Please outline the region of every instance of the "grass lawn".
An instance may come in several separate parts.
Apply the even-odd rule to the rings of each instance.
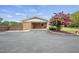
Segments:
[[[71,33],[76,33],[74,32],[79,31],[79,28],[68,28],[64,27],[60,30],[63,31]]]

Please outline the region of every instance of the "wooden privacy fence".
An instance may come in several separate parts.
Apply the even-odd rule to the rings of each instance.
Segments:
[[[21,26],[16,26],[12,27],[9,27],[9,30],[23,30],[23,27]]]
[[[13,30],[23,30],[23,27],[21,26],[10,26],[12,27],[8,26],[0,26],[0,31],[4,31]]]
[[[0,31],[5,31],[9,30],[9,27],[7,26],[0,26]]]

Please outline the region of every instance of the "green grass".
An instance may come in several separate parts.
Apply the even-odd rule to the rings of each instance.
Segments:
[[[76,33],[74,32],[79,31],[79,28],[68,28],[64,27],[60,30],[62,31],[72,33]]]

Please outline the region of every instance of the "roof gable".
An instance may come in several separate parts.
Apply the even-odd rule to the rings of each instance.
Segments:
[[[34,18],[30,18],[23,21],[25,22],[47,22],[47,20],[37,17],[32,17]]]

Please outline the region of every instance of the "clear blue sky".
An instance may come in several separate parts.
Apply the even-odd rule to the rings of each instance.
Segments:
[[[0,5],[0,17],[4,18],[4,20],[8,21],[6,20],[11,21],[19,21],[32,17],[36,16],[39,17],[47,19],[47,20],[50,19],[51,15],[52,17],[54,12],[55,13],[63,11],[66,13],[72,13],[78,11],[79,11],[79,6],[77,5]]]

